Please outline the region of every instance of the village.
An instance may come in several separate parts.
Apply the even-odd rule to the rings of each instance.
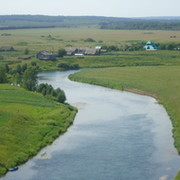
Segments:
[[[106,53],[110,51],[110,50],[107,49],[100,45],[93,47],[67,47],[63,50],[63,54],[59,56],[61,56],[61,57],[66,56],[76,56],[80,57],[87,56],[92,56],[101,55],[102,53]],[[44,50],[39,52],[34,56],[37,58],[37,59],[47,61],[52,60],[52,61],[56,59],[58,56],[58,55],[53,52],[48,51]],[[158,50],[158,46],[150,41],[148,41],[142,48],[147,51],[154,51]],[[11,46],[4,46],[0,47],[0,52],[7,51],[17,51]],[[26,55],[24,56],[20,56],[19,59],[22,60],[27,60],[32,58],[33,56]],[[3,60],[3,56],[0,56],[0,60]]]

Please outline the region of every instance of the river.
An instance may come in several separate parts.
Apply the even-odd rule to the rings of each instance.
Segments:
[[[76,71],[66,71],[64,72],[47,72],[39,74],[39,83],[49,83],[55,88],[59,87],[66,92],[67,102],[79,109],[73,125],[68,130],[65,134],[56,139],[53,144],[41,150],[39,154],[25,164],[19,167],[19,170],[15,172],[10,172],[1,180],[172,180],[176,174],[180,165],[180,159],[173,145],[172,130],[171,122],[164,108],[158,104],[156,100],[150,97],[135,94],[127,92],[123,92],[97,86],[74,82],[70,81],[67,76]]]

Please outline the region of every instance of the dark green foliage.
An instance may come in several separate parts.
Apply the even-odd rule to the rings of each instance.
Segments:
[[[22,66],[18,64],[16,67],[16,72],[20,74],[21,74],[22,70],[21,67]]]
[[[29,49],[26,48],[24,52],[25,55],[28,55],[29,53]]]
[[[15,85],[20,85],[21,81],[22,81],[22,78],[20,74],[19,73],[15,73],[12,75],[11,82]]]
[[[6,83],[7,81],[7,77],[5,67],[0,67],[0,83]]]
[[[7,63],[5,66],[5,72],[8,73],[10,69]]]
[[[11,36],[11,34],[9,33],[2,33],[1,36]]]
[[[36,62],[32,61],[31,64],[33,66],[37,66]]]
[[[161,21],[163,20],[146,20],[140,19],[142,20],[133,19],[135,20],[124,22],[121,21],[117,22],[106,22],[100,23],[100,28],[103,29],[118,29],[139,30],[180,30],[180,22],[179,20],[175,21],[171,20],[173,21],[164,20],[164,22]]]
[[[158,45],[161,50],[180,50],[180,43],[162,43]]]
[[[66,55],[66,53],[65,49],[59,49],[58,52],[58,57],[64,57],[62,56]]]
[[[119,51],[119,48],[117,46],[113,45],[109,46],[103,46],[102,49],[105,49],[109,51]]]
[[[42,83],[40,84],[36,87],[36,91],[42,93],[44,97],[45,96],[49,96],[48,97],[53,99],[54,100],[59,101],[57,102],[64,103],[66,101],[66,97],[64,91],[59,88],[55,89],[50,85],[46,83],[47,84]]]
[[[88,38],[83,41],[85,42],[97,42],[95,40],[91,38]]]
[[[57,101],[61,103],[64,103],[66,101],[66,97],[64,91],[61,90],[61,91],[57,93]]]
[[[23,64],[21,68],[22,72],[25,72],[27,69],[27,64]]]
[[[74,70],[79,69],[79,65],[77,64],[61,63],[57,65],[57,67],[62,68],[66,70]]]
[[[27,69],[24,73],[22,77],[22,81],[21,86],[26,89],[32,91],[33,91],[37,84],[37,72],[36,68],[31,67]]]

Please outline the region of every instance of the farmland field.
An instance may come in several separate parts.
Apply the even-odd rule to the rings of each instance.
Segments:
[[[59,48],[63,48],[69,45],[76,46],[76,47],[81,46],[93,46],[97,44],[105,45],[103,44],[111,45],[115,45],[122,44],[130,42],[142,41],[146,41],[150,40],[156,42],[180,42],[180,31],[162,31],[158,30],[154,31],[154,30],[149,31],[141,30],[105,30],[93,28],[87,28],[62,28],[42,29],[38,29],[16,30],[6,30],[6,33],[11,34],[11,36],[0,36],[0,46],[14,46],[18,50],[22,50],[28,47],[31,51],[44,50],[58,50]],[[82,41],[87,38],[92,38],[97,42],[90,43]],[[1,29],[0,34],[2,34],[5,32]],[[176,36],[176,38],[171,38],[172,36]]]

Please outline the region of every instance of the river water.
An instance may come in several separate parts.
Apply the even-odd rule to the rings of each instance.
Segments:
[[[74,82],[67,79],[68,75],[76,71],[68,71],[64,72],[55,72],[39,73],[39,83],[49,83],[55,88],[59,87],[66,92],[67,102],[79,109],[78,113],[73,124],[64,135],[55,140],[53,144],[41,150],[39,154],[29,161],[24,165],[20,166],[19,170],[15,172],[10,172],[1,180],[172,180],[176,174],[180,165],[180,159],[173,145],[172,130],[171,122],[166,112],[163,107],[157,104],[156,100],[150,97],[114,90],[97,86]]]

